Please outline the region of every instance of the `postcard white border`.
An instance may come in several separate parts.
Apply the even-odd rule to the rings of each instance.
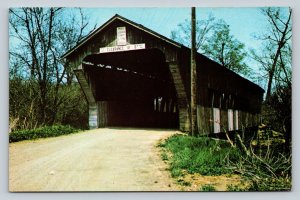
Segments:
[[[300,125],[298,122],[300,118],[300,105],[295,103],[300,101],[300,57],[295,55],[300,55],[300,46],[299,41],[300,29],[298,25],[300,24],[300,1],[296,0],[200,0],[192,0],[188,1],[180,0],[125,0],[72,0],[28,0],[24,1],[16,0],[11,0],[7,1],[0,1],[0,28],[1,32],[0,59],[0,95],[1,99],[0,104],[0,150],[1,154],[0,159],[0,199],[13,199],[11,200],[22,199],[28,200],[37,199],[43,199],[47,200],[54,199],[72,199],[76,200],[85,198],[94,199],[154,199],[158,200],[163,199],[170,199],[174,200],[185,199],[215,199],[230,200],[241,199],[245,200],[260,199],[270,199],[274,200],[289,199],[298,199],[300,195],[300,144],[300,133],[299,135]],[[189,7],[193,5],[199,7],[247,7],[270,6],[291,6],[293,9],[293,106],[292,110],[293,122],[293,192],[273,192],[231,193],[227,192],[217,193],[193,193],[189,192],[181,193],[176,192],[166,193],[79,193],[8,193],[8,100],[8,13],[8,7],[34,6],[93,7],[185,7]]]

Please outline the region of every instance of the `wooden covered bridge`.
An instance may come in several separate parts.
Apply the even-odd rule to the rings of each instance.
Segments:
[[[84,93],[89,106],[89,125],[91,129],[100,127],[113,126],[150,127],[178,128],[183,131],[188,131],[190,124],[189,104],[190,100],[190,49],[155,32],[143,26],[118,15],[117,14],[62,56],[73,66],[78,81]],[[258,86],[206,57],[198,53],[196,57],[197,71],[197,109],[198,129],[200,133],[217,133],[224,129],[233,130],[256,125],[258,121],[264,90]]]

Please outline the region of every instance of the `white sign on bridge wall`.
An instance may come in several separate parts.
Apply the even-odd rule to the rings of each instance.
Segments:
[[[100,53],[107,53],[114,52],[127,51],[134,50],[145,49],[145,43],[141,43],[143,44],[136,44],[128,45],[120,46],[106,47],[100,48]]]
[[[126,31],[126,27],[117,27],[117,43],[118,47],[120,45],[125,45],[127,44]]]

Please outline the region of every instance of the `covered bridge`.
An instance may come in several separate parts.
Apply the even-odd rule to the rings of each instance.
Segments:
[[[78,81],[84,93],[89,106],[89,128],[94,128],[110,126],[153,127],[178,128],[183,131],[188,131],[190,124],[189,104],[190,100],[190,49],[155,32],[143,26],[118,15],[116,15],[89,35],[76,46],[65,53],[63,57],[73,66]],[[255,84],[202,55],[198,53],[196,57],[197,71],[197,125],[200,133],[217,133],[225,129],[229,131],[256,125],[258,121],[264,90]]]

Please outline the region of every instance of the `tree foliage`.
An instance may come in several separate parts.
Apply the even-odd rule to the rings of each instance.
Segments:
[[[205,20],[196,20],[196,47],[197,51],[199,51],[203,53],[202,50],[202,45],[206,43],[208,39],[208,37],[212,32],[214,28],[216,21],[215,17],[213,15],[209,15],[207,19]],[[190,43],[191,39],[191,22],[187,19],[183,22],[178,24],[178,28],[172,31],[171,32],[171,38],[176,41],[180,43],[189,47],[191,47]]]
[[[221,20],[215,20],[217,19],[210,14],[207,19],[203,20],[196,20],[196,48],[199,52],[203,54],[227,68],[234,71],[239,74],[248,75],[249,71],[249,67],[245,64],[244,59],[246,58],[247,54],[245,50],[245,45],[236,39],[234,37],[230,32],[230,27],[225,21]],[[182,23],[178,24],[178,28],[171,32],[171,38],[176,41],[186,46],[190,47],[190,42],[191,24],[189,20],[186,20]]]
[[[11,8],[9,14],[10,54],[10,116],[11,120],[24,123],[21,128],[33,128],[36,126],[61,122],[62,108],[67,103],[73,103],[70,107],[75,106],[79,102],[73,102],[69,100],[80,96],[82,101],[82,96],[72,83],[74,76],[70,65],[61,59],[62,54],[75,45],[84,37],[88,34],[88,24],[87,19],[81,9],[45,8]],[[72,112],[72,109],[68,111]],[[69,96],[74,95],[74,97]]]
[[[208,39],[209,43],[205,43],[202,48],[204,52],[204,54],[221,64],[223,66],[231,70],[244,75],[248,74],[249,70],[248,66],[245,64],[244,60],[248,54],[244,51],[245,45],[236,39],[230,33],[230,26],[223,21],[221,21],[215,25],[215,28],[212,34]]]

